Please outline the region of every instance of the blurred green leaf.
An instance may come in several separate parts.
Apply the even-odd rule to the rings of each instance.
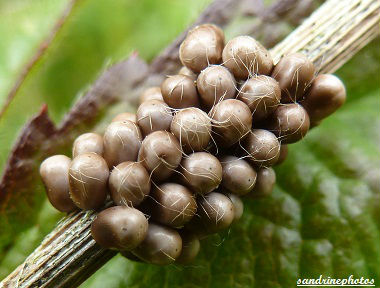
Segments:
[[[0,88],[0,106],[2,106],[12,85],[26,63],[36,51],[44,38],[48,35],[60,14],[68,3],[68,0],[38,0],[34,1],[16,0],[11,1],[0,1]]]

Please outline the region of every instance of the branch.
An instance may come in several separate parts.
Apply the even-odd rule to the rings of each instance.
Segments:
[[[97,214],[91,210],[87,212],[81,211],[70,214],[62,220],[52,232],[46,237],[38,248],[12,273],[0,283],[6,287],[77,287],[92,274],[117,253],[113,251],[101,249],[92,238],[90,231],[90,226]]]
[[[301,51],[310,57],[322,73],[332,73],[346,62],[360,49],[373,39],[380,34],[378,23],[380,19],[380,2],[376,0],[369,1],[351,0],[329,0],[323,5],[309,18],[283,41],[271,50],[272,55],[277,62],[282,55],[290,52]],[[6,287],[76,287],[117,253],[112,251],[101,249],[92,238],[90,232],[90,225],[95,217],[95,212],[77,212],[64,218],[54,230],[47,236],[39,247],[13,272],[0,284]]]
[[[279,60],[282,55],[292,52],[301,51],[309,57],[319,69],[319,73],[333,73],[357,53],[363,47],[380,34],[379,20],[380,2],[378,1],[349,0],[339,1],[330,0],[328,1],[283,41],[274,47],[271,52],[275,62]]]

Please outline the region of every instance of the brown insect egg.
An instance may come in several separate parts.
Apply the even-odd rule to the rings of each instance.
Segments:
[[[261,168],[257,173],[257,179],[256,184],[252,191],[248,194],[246,195],[252,198],[256,198],[269,196],[271,194],[275,184],[276,180],[276,176],[275,172],[273,168],[269,167],[270,168]]]
[[[121,113],[115,116],[112,120],[112,122],[122,122],[127,120],[132,122],[137,123],[137,121],[136,114],[128,112],[124,112],[126,113]]]
[[[255,76],[246,81],[242,86],[236,99],[243,101],[250,109],[252,113],[253,122],[261,121],[267,118],[271,114],[273,113],[280,103],[281,97],[281,91],[278,82],[272,78],[268,76],[262,75],[258,75],[260,76]]]
[[[185,152],[188,153],[196,151],[201,151],[206,149],[211,138],[211,121],[207,114],[203,111],[197,108],[192,107],[180,110],[174,117],[171,123],[170,130],[179,140],[182,147]]]
[[[150,192],[151,187],[150,176],[149,174],[142,164],[135,162],[131,162],[127,161],[120,164],[115,167],[112,171],[109,178],[109,183],[110,193],[113,200],[117,205],[136,206],[140,204],[146,197]]]
[[[195,73],[191,70],[185,66],[183,66],[178,72],[179,75],[184,75],[190,77],[191,79],[195,81],[197,78],[197,74]]]
[[[178,109],[189,107],[199,107],[199,101],[196,86],[193,79],[187,76],[183,75],[175,75],[169,77],[162,83],[161,88],[162,95],[164,100],[170,107]]]
[[[69,172],[69,168],[71,163],[71,159],[64,155],[55,155],[46,159],[41,163],[40,168],[40,175],[46,189],[47,196],[49,200],[53,207],[62,212],[70,212],[76,209],[75,205],[71,199],[69,193],[69,180],[68,176]]]
[[[267,130],[261,129],[253,129],[249,135],[244,139],[243,146],[248,155],[248,159],[257,167],[268,167],[274,165],[277,161],[279,157],[280,153],[280,144],[277,138],[274,134]]]
[[[230,99],[219,102],[209,113],[209,115],[212,119],[213,130],[217,144],[223,147],[229,147],[240,141],[241,138],[248,134],[252,126],[252,117],[251,112],[249,108],[246,104],[241,101],[234,99]]]
[[[234,220],[235,215],[234,206],[231,200],[226,196],[217,192],[213,192],[199,198],[198,203],[198,209],[197,214],[189,224],[187,227],[192,231],[202,236],[204,235],[216,233],[226,229],[231,225]]]
[[[109,249],[113,249],[125,251],[129,251],[137,247],[144,240],[147,235],[148,227],[148,222],[143,213],[136,209],[130,207],[120,206],[111,207],[101,211],[91,225],[91,232],[92,236],[97,243],[104,248]]]
[[[257,74],[269,75],[271,73],[273,66],[273,60],[269,53],[260,43],[250,36],[238,36],[229,41],[224,48],[223,53],[223,65],[227,67],[232,72],[236,79],[240,79],[244,80]]]
[[[179,56],[182,64],[192,70],[193,72],[198,73],[210,64],[219,64],[222,59],[222,53],[224,45],[224,33],[220,28],[212,24],[202,24],[189,31],[185,39],[182,43],[179,50]]]
[[[197,208],[196,202],[190,190],[180,184],[172,183],[165,183],[155,187],[152,191],[151,211],[153,220],[162,224],[176,228],[181,227],[186,223],[195,215]]]
[[[139,102],[141,104],[149,100],[158,100],[163,101],[163,98],[161,92],[161,88],[157,86],[158,87],[152,87],[148,88],[140,95]]]
[[[268,129],[278,136],[278,138],[282,144],[288,144],[296,142],[302,139],[307,133],[309,129],[310,125],[310,121],[307,111],[300,105],[295,103],[293,104],[288,104],[280,105],[275,111],[270,118],[268,126]]]
[[[75,157],[81,154],[93,152],[101,156],[103,156],[103,138],[101,135],[94,133],[85,133],[76,138],[73,144],[73,148],[72,151],[73,157]]]
[[[271,76],[278,81],[282,92],[281,101],[283,103],[295,102],[301,99],[314,78],[315,72],[315,68],[312,62],[304,55],[300,53],[295,53],[284,56],[275,67]]]
[[[218,103],[223,100],[230,99],[234,98],[236,93],[236,82],[234,76],[224,67],[220,65],[214,65],[206,68],[200,73],[197,79],[197,86],[203,106],[209,109]]]
[[[70,196],[76,206],[84,210],[95,209],[100,208],[105,202],[107,194],[107,185],[109,174],[109,170],[106,162],[100,155],[93,153],[86,153],[77,156],[72,161],[70,166],[69,173]]]
[[[286,144],[282,144],[280,147],[280,153],[279,158],[275,164],[275,165],[279,165],[285,161],[287,157],[288,153],[288,145]]]
[[[129,161],[136,161],[137,157],[141,144],[142,140],[142,136],[139,128],[136,123],[127,120],[122,122],[112,122],[106,129],[103,137],[104,143],[104,157],[108,164],[110,168],[117,165],[122,162]]]
[[[335,112],[339,108],[343,105],[346,99],[346,92],[345,87],[342,81],[337,77],[331,74],[323,74],[317,76],[312,83],[310,90],[301,104],[307,111],[311,121],[313,125]]]
[[[253,188],[255,184],[257,175],[255,171],[248,162],[243,159],[233,156],[224,156],[220,158],[223,170],[222,183],[221,183],[223,188],[232,193],[238,195],[244,195],[249,193]]]
[[[235,222],[239,220],[242,216],[244,211],[244,206],[243,202],[240,197],[234,194],[230,193],[227,194],[228,197],[232,202],[234,206],[234,218],[233,222]]]
[[[146,262],[158,265],[167,265],[172,263],[181,255],[182,247],[182,240],[178,232],[172,228],[167,227],[157,224],[153,223],[149,223],[147,235],[144,240],[137,248],[132,251],[134,255]]]
[[[172,113],[169,106],[164,102],[160,100],[147,100],[140,105],[137,111],[137,122],[144,136],[145,136],[155,131],[165,130],[169,130],[169,128],[173,118]]]
[[[175,262],[181,264],[188,264],[194,261],[200,250],[200,242],[198,237],[193,233],[189,231],[186,231],[182,230],[179,232],[182,239],[182,251],[180,255],[176,260]]]
[[[182,151],[179,143],[176,137],[172,134],[166,131],[157,131],[152,133],[145,137],[141,146],[138,157],[138,161],[147,169],[154,181],[162,181],[168,178],[178,166],[180,164],[182,157]]]
[[[216,157],[209,153],[205,152],[196,152],[183,159],[181,163],[181,167],[179,170],[181,177],[182,182],[189,187],[195,192],[203,195],[209,193],[214,190],[218,187],[222,180],[222,167],[219,161]]]

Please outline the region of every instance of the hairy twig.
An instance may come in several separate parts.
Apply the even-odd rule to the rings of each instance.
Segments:
[[[282,55],[290,52],[301,51],[310,57],[317,66],[320,72],[333,72],[341,66],[348,60],[361,48],[373,39],[379,34],[380,4],[377,0],[368,1],[352,0],[329,0],[298,28],[270,51],[277,62]],[[90,225],[95,216],[95,212],[77,212],[66,217],[59,224],[45,239],[39,247],[13,272],[0,284],[6,287],[76,287],[113,256],[115,252],[104,250],[99,247],[91,237],[90,232]],[[159,65],[154,63],[152,70],[157,69],[154,65]]]

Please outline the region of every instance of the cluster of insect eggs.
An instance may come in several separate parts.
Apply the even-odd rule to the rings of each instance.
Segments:
[[[136,114],[124,113],[117,115],[102,134],[84,133],[73,142],[72,159],[63,155],[50,156],[41,164],[40,173],[50,201],[55,208],[63,212],[69,212],[79,208],[85,210],[102,208],[109,196],[115,205],[100,212],[91,227],[92,236],[98,244],[105,248],[119,250],[126,258],[161,265],[175,263],[185,264],[193,261],[200,249],[200,239],[228,228],[243,215],[243,204],[241,197],[263,197],[271,194],[276,178],[275,172],[271,166],[282,163],[287,155],[287,145],[301,140],[309,130],[335,111],[344,103],[346,95],[344,85],[337,77],[327,74],[317,76],[313,63],[300,53],[285,55],[275,66],[269,52],[258,42],[250,36],[239,36],[232,39],[225,45],[224,32],[213,24],[204,24],[191,29],[180,47],[180,59],[183,65],[178,74],[166,78],[159,87],[152,87],[142,93]]]

